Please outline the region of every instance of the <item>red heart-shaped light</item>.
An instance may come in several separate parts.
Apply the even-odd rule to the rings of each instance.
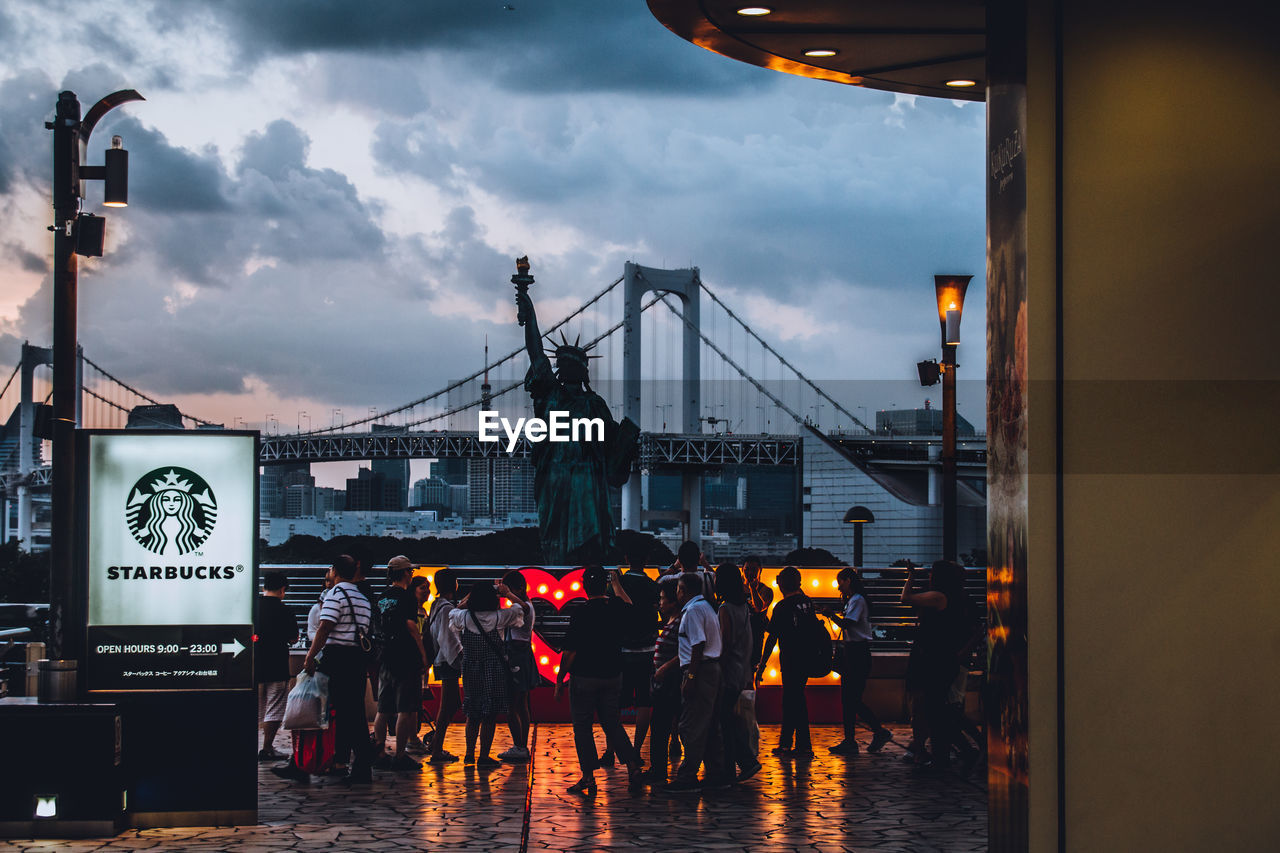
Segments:
[[[548,601],[557,611],[570,601],[585,597],[582,587],[583,568],[574,569],[558,579],[543,569],[529,566],[519,570],[525,578],[530,599],[539,598]],[[532,646],[535,663],[540,673],[549,680],[554,681],[561,661],[562,654],[545,643],[538,634],[535,626],[532,636]]]

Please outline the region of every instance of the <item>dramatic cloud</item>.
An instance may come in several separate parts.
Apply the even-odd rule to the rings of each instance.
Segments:
[[[230,423],[235,415],[258,425],[274,410],[343,411],[347,419],[408,401],[478,368],[486,335],[497,353],[521,346],[507,281],[517,254],[534,256],[539,314],[548,325],[620,275],[626,259],[657,267],[700,266],[704,280],[814,378],[910,380],[915,360],[937,355],[931,275],[942,271],[974,272],[970,306],[981,305],[983,256],[982,107],[861,90],[781,75],[701,51],[662,28],[641,2],[522,0],[503,2],[256,2],[97,2],[89,15],[78,4],[14,0],[0,14],[0,192],[6,227],[0,246],[0,361],[16,362],[18,342],[49,340],[49,133],[44,128],[60,88],[78,92],[85,106],[116,88],[138,88],[149,100],[111,112],[93,134],[90,162],[120,133],[131,155],[130,208],[107,213],[107,255],[82,262],[81,337],[92,357],[138,386]],[[591,337],[621,318],[616,303],[589,312],[576,329]],[[895,389],[867,406],[918,405],[921,391]],[[981,376],[980,322],[974,322],[964,365]],[[91,184],[85,208],[101,212],[101,187]]]
[[[458,2],[454,0],[386,0],[372,4],[358,0],[340,0],[319,4],[305,0],[277,0],[269,3],[239,0],[219,5],[246,60],[255,62],[272,55],[313,52],[396,53],[409,60],[418,51],[441,51],[455,55],[471,75],[489,79],[504,88],[522,92],[581,92],[600,91],[687,95],[765,86],[764,77],[744,76],[707,53],[695,50],[660,26],[643,3],[590,0],[526,0],[522,3]]]

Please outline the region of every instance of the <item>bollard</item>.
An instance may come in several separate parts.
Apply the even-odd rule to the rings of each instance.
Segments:
[[[46,653],[46,644],[33,642],[26,645],[25,672],[24,696],[30,697],[38,695],[39,671],[39,662]]]
[[[39,668],[38,681],[38,703],[65,703],[77,701],[77,677],[78,662],[74,660],[59,660],[41,659],[38,663]]]

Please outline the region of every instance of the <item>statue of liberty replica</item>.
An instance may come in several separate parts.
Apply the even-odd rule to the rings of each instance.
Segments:
[[[554,350],[555,371],[545,351],[533,304],[527,289],[534,282],[527,256],[517,260],[517,274],[510,279],[516,288],[517,320],[524,329],[530,364],[524,384],[532,398],[535,416],[549,422],[551,412],[566,412],[569,418],[597,418],[604,422],[604,441],[589,429],[584,440],[532,442],[535,493],[544,563],[548,565],[584,565],[605,563],[610,557],[615,539],[608,488],[626,484],[637,449],[639,427],[628,418],[616,423],[605,400],[591,388],[589,372],[590,348],[568,343],[564,336]]]

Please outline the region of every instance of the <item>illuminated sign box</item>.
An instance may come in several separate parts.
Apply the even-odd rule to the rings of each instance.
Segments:
[[[79,455],[86,516],[84,559],[87,581],[86,673],[89,692],[253,689],[252,647],[257,529],[257,434],[241,432],[128,431],[83,431]]]

